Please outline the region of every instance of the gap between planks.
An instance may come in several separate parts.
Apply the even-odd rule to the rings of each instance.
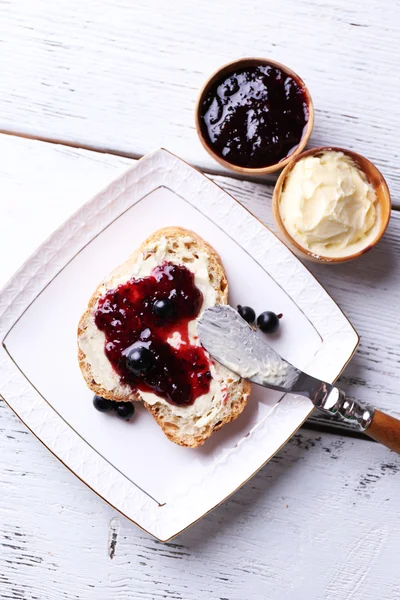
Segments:
[[[61,145],[79,150],[85,150],[101,154],[106,154],[122,158],[137,160],[147,155],[131,152],[120,151],[104,146],[100,147],[95,145],[80,143],[49,136],[41,136],[10,130],[0,129],[0,135],[4,135],[12,137],[42,142],[55,145]],[[249,176],[243,177],[233,171],[229,171],[225,169],[216,167],[215,170],[208,168],[205,170],[193,163],[189,163],[204,174],[216,177],[228,177],[234,180],[262,184],[267,184],[271,185],[275,183],[280,172],[279,170],[276,175],[270,174],[262,176]],[[400,206],[395,206],[391,205],[391,211],[400,211]],[[160,148],[155,148],[147,154],[149,154]],[[179,157],[186,162],[185,158]],[[309,149],[308,145],[305,150]]]
[[[106,146],[99,147],[95,145],[78,143],[70,140],[64,140],[60,138],[48,136],[40,136],[32,134],[10,130],[0,129],[0,135],[47,143],[55,145],[60,145],[79,150],[85,150],[102,154],[106,154],[122,158],[135,160],[139,160],[144,157],[160,148],[155,148],[145,155],[132,152],[127,152],[113,149]],[[278,175],[269,174],[262,176],[251,176],[241,177],[238,173],[216,166],[215,170],[208,168],[205,170],[196,164],[190,163],[184,157],[177,156],[203,173],[208,175],[224,177],[240,181],[246,181],[261,184],[274,184]],[[162,146],[162,148],[174,154],[173,152]]]

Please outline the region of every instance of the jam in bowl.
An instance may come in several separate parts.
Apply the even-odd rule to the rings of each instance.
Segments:
[[[242,173],[266,173],[282,168],[305,147],[311,133],[313,122],[313,108],[311,98],[303,81],[293,72],[279,63],[263,59],[242,59],[224,66],[209,79],[201,91],[196,108],[196,128],[203,146],[216,160],[226,167]]]

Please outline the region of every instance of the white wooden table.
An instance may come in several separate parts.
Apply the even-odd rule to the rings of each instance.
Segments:
[[[362,337],[360,349],[340,381],[348,393],[400,416],[399,381],[400,230],[399,195],[400,84],[397,75],[399,62],[400,2],[325,0],[254,0],[245,3],[235,0],[189,2],[152,0],[1,0],[0,9],[0,286],[51,231],[92,195],[130,165],[133,159],[162,145],[205,170],[267,224],[271,224],[270,200],[273,181],[251,182],[228,177],[204,152],[195,135],[193,112],[197,91],[208,74],[221,63],[241,55],[270,56],[296,69],[309,85],[316,108],[316,123],[311,145],[336,144],[363,152],[381,168],[391,188],[394,207],[390,227],[379,247],[356,263],[333,267],[315,265],[311,268],[352,321]],[[171,543],[159,544],[116,513],[67,471],[26,429],[0,401],[0,599],[27,600],[124,600],[142,598],[245,600],[251,599],[341,600],[400,599],[399,548],[400,522],[400,459],[382,447],[364,440],[303,428],[261,472],[219,508]]]

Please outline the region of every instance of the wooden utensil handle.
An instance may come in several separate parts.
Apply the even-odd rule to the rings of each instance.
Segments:
[[[367,435],[376,441],[386,446],[395,452],[400,453],[400,420],[386,414],[378,410],[375,410],[373,418],[369,426],[365,431]]]

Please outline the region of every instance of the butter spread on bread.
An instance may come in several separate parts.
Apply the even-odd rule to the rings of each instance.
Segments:
[[[78,329],[78,354],[80,367],[87,384],[93,392],[111,400],[122,401],[142,400],[170,440],[182,446],[197,447],[225,424],[234,419],[241,413],[246,404],[250,393],[251,385],[206,355],[208,363],[209,387],[207,392],[199,396],[190,404],[176,404],[149,389],[137,389],[124,381],[112,365],[105,352],[106,334],[96,326],[96,312],[105,295],[132,280],[139,280],[151,276],[155,269],[166,263],[186,267],[194,276],[194,284],[202,296],[202,303],[198,316],[189,322],[185,341],[179,331],[171,331],[166,341],[172,348],[179,349],[183,343],[195,348],[200,346],[197,334],[197,319],[205,309],[216,304],[227,304],[228,286],[221,260],[215,250],[193,232],[177,227],[170,227],[155,232],[128,259],[125,263],[118,267],[100,284],[90,300],[88,307],[80,321]]]

